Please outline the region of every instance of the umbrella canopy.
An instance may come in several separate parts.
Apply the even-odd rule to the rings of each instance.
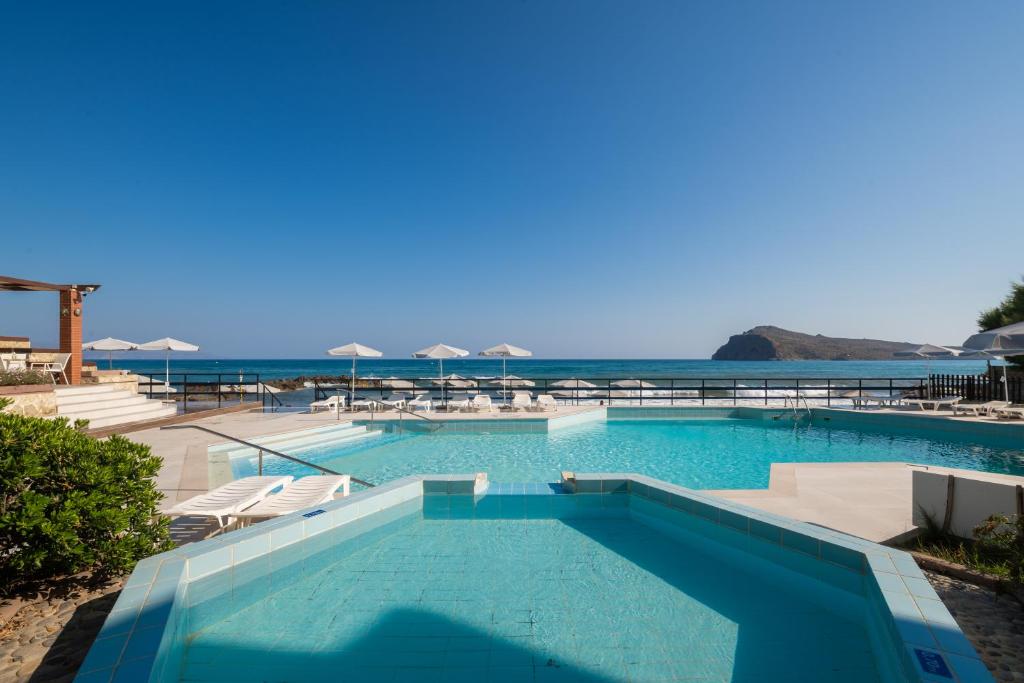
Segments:
[[[468,387],[473,386],[473,382],[466,378],[456,374],[450,374],[450,375],[433,378],[432,383],[439,385],[445,385],[455,387]]]
[[[167,337],[138,345],[138,350],[149,351],[165,351],[165,389],[169,389],[169,355],[171,351],[188,352],[195,352],[199,351],[199,346],[179,340]]]
[[[507,375],[500,379],[495,379],[490,381],[491,384],[496,384],[504,386],[535,386],[535,382],[531,380],[526,379],[513,375]]]
[[[504,387],[509,385],[503,380],[507,379],[506,368],[506,362],[509,357],[528,357],[532,356],[532,352],[506,343],[503,343],[479,352],[479,356],[490,357],[502,357],[503,370],[502,374]],[[508,397],[503,395],[503,400]]]
[[[382,357],[382,352],[367,346],[354,342],[349,344],[333,348],[327,351],[328,355],[357,358],[358,357]]]
[[[626,380],[622,380],[611,383],[614,386],[624,388],[653,388],[657,386],[653,383],[641,380],[631,379]]]
[[[597,385],[587,381],[575,378],[568,378],[570,379],[561,380],[551,383],[551,386],[575,388],[595,388]]]
[[[444,379],[443,366],[443,360],[447,358],[465,357],[469,355],[468,351],[441,343],[431,346],[412,353],[413,358],[427,358],[439,360],[440,368],[440,378]]]
[[[382,382],[384,386],[394,389],[411,389],[415,388],[415,384],[411,381],[395,378],[397,377],[390,377],[383,380]]]
[[[965,349],[976,351],[1001,351],[1006,350],[1018,352],[1024,348],[1024,321],[974,334],[962,344]]]
[[[104,351],[108,351],[108,366],[112,369],[112,351],[128,351],[138,349],[139,345],[128,341],[108,337],[106,338],[82,344],[82,350]]]
[[[915,357],[920,358],[950,358],[960,355],[960,351],[953,348],[929,344],[923,344],[923,345],[900,351],[894,352],[894,357],[907,358]]]
[[[975,334],[968,338],[963,345],[965,351],[964,355],[979,356],[995,357],[1004,359],[1011,356],[1024,356],[1024,320],[1017,323]],[[1003,372],[1004,396],[1006,401],[1009,402],[1009,388],[1006,365],[1004,363]]]
[[[328,355],[352,358],[352,368],[350,380],[350,396],[354,399],[355,395],[356,373],[356,363],[358,357],[382,357],[382,352],[367,346],[354,342],[327,350]]]

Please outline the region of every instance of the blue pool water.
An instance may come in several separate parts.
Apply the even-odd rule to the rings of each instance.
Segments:
[[[752,556],[739,561],[698,540],[670,536],[623,511],[599,518],[430,519],[417,509],[371,533],[354,537],[328,532],[314,549],[287,547],[266,557],[190,584],[188,626],[181,681],[585,681],[591,683],[673,680],[728,682],[879,681],[885,674],[872,652],[860,596],[839,600],[816,582],[788,583],[765,560]]]
[[[557,481],[562,470],[582,472],[636,472],[696,489],[767,487],[771,462],[899,461],[1024,475],[1024,446],[1019,438],[998,438],[899,429],[833,427],[817,423],[793,428],[793,424],[749,419],[686,420],[597,422],[547,433],[411,433],[389,433],[363,444],[303,451],[299,457],[377,483],[419,472],[444,473],[487,472],[491,481]],[[308,468],[268,457],[265,471],[303,475],[311,473]],[[255,459],[232,459],[235,477],[255,474]]]

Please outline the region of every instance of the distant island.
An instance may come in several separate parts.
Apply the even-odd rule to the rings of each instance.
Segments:
[[[841,338],[807,334],[788,330],[773,326],[757,326],[741,334],[733,336],[713,354],[712,360],[749,360],[754,361],[777,360],[892,360],[894,352],[919,346],[913,343],[868,339]]]

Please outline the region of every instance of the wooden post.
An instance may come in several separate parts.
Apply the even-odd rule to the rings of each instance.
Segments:
[[[59,326],[60,352],[71,354],[65,370],[68,383],[74,385],[80,384],[81,380],[82,356],[82,309],[83,297],[77,289],[62,289],[59,293]]]

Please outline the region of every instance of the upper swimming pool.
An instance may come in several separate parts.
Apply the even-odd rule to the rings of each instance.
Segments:
[[[762,488],[768,485],[770,465],[776,462],[807,462],[898,461],[1024,475],[1024,441],[1017,436],[943,432],[915,428],[829,423],[816,414],[814,422],[795,425],[789,420],[719,418],[715,419],[597,420],[550,432],[497,431],[508,427],[473,425],[481,431],[461,432],[443,428],[433,433],[413,432],[391,423],[379,423],[371,427],[385,432],[377,437],[295,450],[279,447],[304,459],[378,484],[417,472],[450,473],[488,472],[492,481],[557,481],[562,470],[593,472],[636,472],[695,489]],[[309,474],[308,468],[268,456],[263,467],[267,473]],[[257,459],[252,455],[231,457],[232,474],[235,478],[255,473]]]

